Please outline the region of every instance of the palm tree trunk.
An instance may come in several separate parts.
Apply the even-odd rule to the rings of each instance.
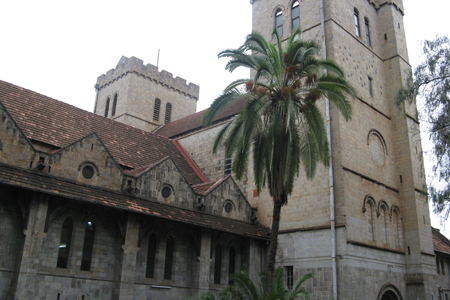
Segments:
[[[282,202],[278,200],[274,199],[273,216],[271,234],[271,240],[269,250],[269,252],[266,263],[267,277],[266,288],[265,292],[266,298],[271,293],[273,286],[273,281],[275,266],[275,260],[277,251],[278,241],[278,236],[280,221]]]

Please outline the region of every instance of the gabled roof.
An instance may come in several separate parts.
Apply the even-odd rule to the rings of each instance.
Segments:
[[[191,184],[198,184],[204,182],[193,169],[197,167],[188,163],[173,141],[166,138],[86,111],[29,90],[11,84],[0,80],[0,101],[5,107],[28,139],[51,145],[55,147],[63,148],[95,131],[117,162],[122,166],[133,169],[153,164],[168,156],[172,157],[183,174]]]
[[[87,202],[148,215],[155,217],[218,230],[261,239],[269,239],[269,233],[268,229],[253,224],[219,216],[213,215],[147,200],[142,199],[131,194],[122,193],[85,185],[72,181],[66,180],[33,170],[25,170],[4,164],[0,164],[0,181],[4,184],[9,185],[75,200]]]
[[[198,194],[202,195],[206,195],[209,191],[224,181],[224,179],[220,179],[216,181],[199,184],[197,184],[192,186],[193,190]]]
[[[432,227],[433,244],[434,250],[445,254],[450,255],[450,240],[440,233],[440,231]]]
[[[199,112],[178,120],[165,125],[160,128],[155,132],[156,134],[170,138],[174,138],[181,135],[191,132],[199,130],[203,128],[201,122],[203,115],[206,111],[205,110]],[[222,110],[216,117],[213,123],[217,123],[228,119],[240,112],[243,107],[245,103],[245,98],[240,98],[235,101]]]

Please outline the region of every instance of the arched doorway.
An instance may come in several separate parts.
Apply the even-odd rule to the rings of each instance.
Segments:
[[[383,286],[380,291],[377,298],[379,300],[403,300],[399,291],[396,287],[390,284],[386,284],[388,285]]]
[[[381,300],[399,300],[399,299],[396,294],[392,291],[386,291],[382,296]]]

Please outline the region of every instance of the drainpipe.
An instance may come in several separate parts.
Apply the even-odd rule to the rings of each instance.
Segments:
[[[94,89],[95,87],[96,94],[94,108],[93,112],[96,113],[97,101],[98,101],[99,85],[97,84],[95,84]]]
[[[329,142],[329,153],[330,157],[329,172],[329,180],[330,202],[330,212],[331,234],[331,246],[332,254],[331,258],[332,262],[333,292],[333,299],[336,300],[338,299],[337,288],[337,278],[336,255],[336,245],[335,222],[334,193],[333,167],[332,160],[331,132],[330,123],[330,109],[329,100],[326,96],[326,122],[327,138]],[[327,59],[326,44],[325,30],[324,17],[324,0],[320,0],[321,27],[322,35],[322,43],[323,59]]]

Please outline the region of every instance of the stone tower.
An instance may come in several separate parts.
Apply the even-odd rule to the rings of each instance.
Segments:
[[[173,78],[172,74],[164,70],[159,72],[157,67],[150,64],[144,65],[142,60],[135,57],[128,58],[123,55],[116,67],[99,77],[95,86],[97,91],[94,113],[108,117],[143,130],[152,131],[162,125],[179,119],[196,112],[196,104],[199,98],[199,86],[192,83],[186,84],[186,80],[178,77]]]
[[[251,0],[253,12],[253,29],[269,39],[275,26],[283,39],[287,39],[294,28],[300,26],[303,30],[303,38],[323,45],[321,56],[335,61],[343,67],[347,78],[357,91],[358,98],[352,100],[353,120],[347,123],[332,104],[329,109],[333,168],[322,168],[313,181],[308,181],[301,175],[288,205],[282,212],[277,263],[286,268],[286,274],[297,279],[302,274],[312,271],[316,277],[310,287],[313,299],[436,299],[440,296],[433,275],[435,271],[432,238],[426,192],[419,129],[415,105],[395,106],[394,101],[397,90],[405,83],[410,70],[403,23],[403,1],[365,0]],[[257,206],[259,220],[270,226],[272,201],[268,194],[251,197],[254,186],[251,171],[249,171],[246,193],[252,205]],[[323,101],[323,111],[327,107]]]

